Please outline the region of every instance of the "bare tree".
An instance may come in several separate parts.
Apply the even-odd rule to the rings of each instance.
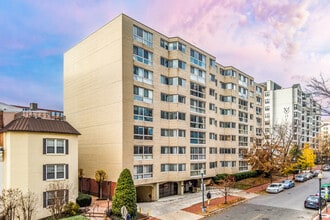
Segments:
[[[4,217],[5,220],[14,220],[17,215],[18,211],[19,203],[19,199],[22,194],[21,190],[17,189],[4,189],[3,191],[2,189],[2,193],[0,196],[0,216]]]
[[[31,220],[34,218],[32,218],[36,209],[38,199],[36,194],[30,191],[28,191],[25,195],[21,194],[19,200],[19,207],[21,212],[20,212],[19,216],[16,217],[19,219],[27,220]]]
[[[221,193],[223,194],[225,199],[224,203],[227,204],[228,200],[228,196],[230,195],[230,190],[234,187],[235,183],[235,177],[231,175],[228,175],[223,178],[225,179],[219,180],[220,188]]]
[[[106,181],[107,176],[106,172],[103,170],[97,170],[95,173],[95,179],[99,186],[99,198],[102,199],[103,195],[102,189],[103,187],[103,183],[105,179]]]
[[[64,211],[65,204],[67,204],[68,200],[68,194],[70,187],[69,183],[62,181],[64,182],[57,182],[49,183],[46,190],[48,194],[48,204],[47,208],[50,212],[51,214],[53,219],[57,219],[61,218]]]
[[[322,106],[321,108],[326,114],[330,115],[330,83],[329,79],[325,79],[322,74],[321,72],[319,78],[313,77],[309,82],[307,85],[308,92],[309,92],[314,95],[315,98],[320,101]]]

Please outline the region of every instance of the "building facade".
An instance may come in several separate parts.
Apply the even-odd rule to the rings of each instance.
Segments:
[[[265,120],[265,131],[269,132],[274,126],[286,124],[292,129],[293,135],[293,144],[296,144],[302,148],[306,142],[314,149],[317,149],[316,138],[320,132],[321,120],[321,106],[314,100],[310,94],[303,92],[299,84],[295,84],[291,87],[287,88],[283,88],[274,82],[270,80],[263,84],[265,88],[264,96]]]
[[[36,208],[33,219],[40,219],[51,215],[47,207],[53,204],[58,198],[66,202],[71,201],[75,201],[78,195],[78,138],[79,132],[72,127],[68,122],[61,120],[53,120],[31,117],[17,117],[0,129],[0,190],[7,189],[20,189],[25,194],[30,191],[35,194],[37,198]],[[0,121],[4,121],[4,114],[0,114]]]
[[[248,164],[242,157],[243,153],[261,133],[263,122],[263,89],[252,77],[233,67],[219,64],[214,56],[178,37],[168,37],[136,21],[125,15],[121,14],[110,22],[64,53],[64,112],[68,121],[82,133],[79,139],[79,168],[84,170],[85,177],[94,177],[96,170],[102,169],[106,171],[110,180],[115,182],[124,168],[130,168],[136,186],[139,201],[148,201],[175,194],[182,194],[189,190],[190,184],[198,187],[202,171],[207,179],[219,173],[234,173],[249,170]]]

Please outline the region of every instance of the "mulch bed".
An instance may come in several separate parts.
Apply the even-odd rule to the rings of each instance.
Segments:
[[[207,213],[224,208],[225,208],[240,201],[244,200],[246,199],[238,196],[233,196],[229,195],[227,198],[227,202],[225,205],[225,199],[224,197],[220,197],[212,199],[211,198],[210,202],[208,206],[207,200],[205,201],[206,211]],[[202,210],[202,203],[198,203],[183,209],[182,210],[196,214],[201,215],[203,215]]]

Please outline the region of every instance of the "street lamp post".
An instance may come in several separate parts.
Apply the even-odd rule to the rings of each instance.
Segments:
[[[322,172],[321,171],[318,175],[319,183],[319,220],[322,220],[322,208],[321,193],[321,181],[323,177]]]
[[[202,212],[205,213],[204,197],[204,182],[203,178],[204,172],[203,167],[200,172],[201,174],[201,178],[202,176],[201,180],[202,180],[201,184],[202,192]]]

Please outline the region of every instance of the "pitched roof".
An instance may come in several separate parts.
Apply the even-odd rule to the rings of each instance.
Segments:
[[[73,134],[80,135],[80,133],[67,122],[65,121],[55,120],[51,120],[36,118],[32,118],[22,117],[12,121],[4,127],[5,128],[0,129],[0,132],[13,131],[34,132],[39,132],[56,133],[69,134]]]

